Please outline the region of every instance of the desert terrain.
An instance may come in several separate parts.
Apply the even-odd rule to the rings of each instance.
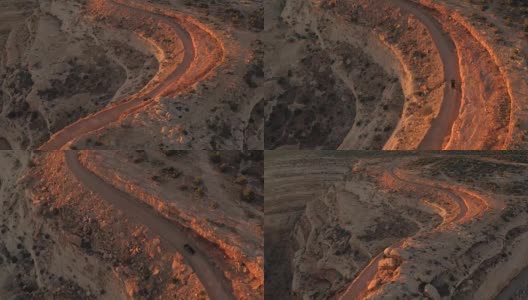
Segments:
[[[0,299],[263,299],[264,264],[263,241],[263,152],[218,151],[105,151],[101,150],[83,151],[70,150],[45,152],[0,151],[2,178],[1,182]]]
[[[528,249],[527,212],[528,156],[523,152],[410,152],[272,151],[267,151],[265,159],[265,272],[266,298],[275,299],[526,299],[528,261],[525,254]],[[308,174],[306,178],[298,174]]]
[[[63,148],[82,149],[262,149],[263,133],[263,107],[259,87],[263,77],[262,66],[262,46],[257,34],[263,27],[263,10],[261,1],[199,1],[45,0],[5,0],[0,3],[0,126],[4,129],[0,135],[0,148],[5,149],[29,149],[56,150]]]
[[[262,35],[266,47],[265,56],[266,96],[265,149],[311,149],[346,150],[369,149],[402,150],[459,150],[526,149],[528,145],[528,79],[528,4],[524,1],[388,0],[277,0],[265,2],[265,29]]]
[[[280,149],[491,150],[528,148],[528,32],[527,23],[528,7],[525,1],[389,0],[299,0],[247,1],[225,0],[212,1],[164,0],[5,0],[1,2],[0,45],[0,126],[5,129],[0,135],[0,149],[139,149],[150,148],[173,149]]]
[[[528,154],[520,150],[528,150],[528,2],[519,0],[0,0],[0,300],[198,299],[244,300],[275,299],[479,299],[528,299]]]

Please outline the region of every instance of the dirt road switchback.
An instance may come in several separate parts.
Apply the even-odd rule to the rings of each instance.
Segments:
[[[219,300],[230,299],[234,299],[228,283],[220,270],[216,269],[212,263],[208,260],[206,255],[195,248],[196,252],[193,256],[184,250],[184,244],[194,245],[197,244],[192,236],[183,232],[180,228],[153,210],[150,206],[118,189],[109,184],[83,166],[78,159],[76,151],[65,151],[65,159],[68,167],[77,179],[84,187],[98,195],[102,199],[125,214],[130,222],[145,226],[151,236],[160,238],[161,245],[168,249],[177,251],[183,256],[185,261],[195,272],[205,288],[210,298]]]

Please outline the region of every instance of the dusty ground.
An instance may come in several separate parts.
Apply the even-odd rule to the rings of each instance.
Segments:
[[[86,244],[82,242],[78,232],[68,232],[63,229],[68,228],[57,210],[42,213],[34,206],[31,189],[24,189],[33,182],[23,177],[35,167],[32,153],[17,151],[1,151],[0,162],[2,167],[1,180],[2,184],[1,188],[0,257],[0,298],[7,299],[125,299],[119,280],[109,269],[112,265],[110,260],[104,261],[97,255],[85,248]],[[85,215],[81,225],[90,223]]]
[[[528,264],[524,254],[528,246],[526,238],[526,188],[528,174],[525,154],[517,152],[433,153],[323,153],[317,156],[289,153],[266,158],[266,173],[272,173],[274,179],[266,186],[265,217],[266,239],[265,249],[267,269],[271,270],[274,264],[284,272],[283,278],[271,271],[266,273],[266,286],[273,286],[269,296],[290,295],[294,298],[327,299],[344,298],[379,299],[414,298],[493,299],[501,292],[499,299],[508,299],[505,295],[523,295],[526,285],[526,274],[522,271]],[[303,172],[318,174],[318,184],[312,183],[312,196],[298,199],[296,209],[282,209],[291,195],[304,193],[307,189],[302,178],[294,174]],[[333,167],[334,163],[328,161],[329,156],[338,157],[348,171]],[[340,174],[331,179],[323,174]],[[288,189],[281,188],[287,183]]]

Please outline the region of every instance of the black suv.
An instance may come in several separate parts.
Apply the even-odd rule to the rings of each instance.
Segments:
[[[191,255],[194,255],[195,254],[195,250],[190,246],[191,245],[185,244],[183,248],[184,248],[185,251]]]

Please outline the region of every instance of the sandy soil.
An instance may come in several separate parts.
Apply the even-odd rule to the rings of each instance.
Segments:
[[[443,149],[445,141],[450,137],[454,121],[459,117],[460,103],[460,89],[456,89],[456,82],[461,82],[458,62],[459,58],[456,52],[455,46],[451,39],[442,28],[440,24],[430,14],[425,8],[419,5],[415,5],[411,2],[405,1],[394,1],[398,6],[416,16],[426,27],[431,35],[442,61],[444,77],[444,89],[442,105],[435,119],[431,122],[431,126],[418,147],[421,150],[426,150]],[[455,82],[454,88],[449,82]]]

